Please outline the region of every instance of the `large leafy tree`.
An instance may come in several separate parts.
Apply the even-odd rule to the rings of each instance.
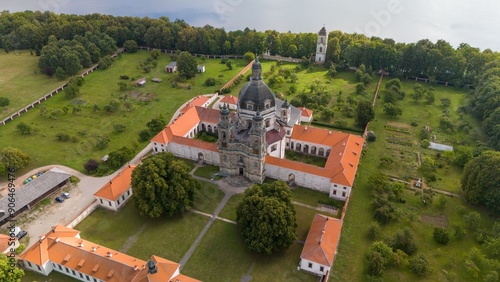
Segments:
[[[277,181],[271,184],[267,184],[255,185],[251,188],[246,190],[243,198],[237,207],[237,223],[240,227],[246,243],[249,249],[253,251],[266,254],[270,254],[275,251],[289,246],[295,241],[297,237],[295,233],[296,225],[295,210],[292,201],[291,193],[286,183],[282,181]]]
[[[0,151],[0,162],[2,162],[5,167],[8,168],[20,169],[24,167],[29,163],[30,159],[29,155],[16,148],[11,147],[7,147]]]
[[[479,157],[474,158],[470,161],[465,166],[461,182],[466,200],[472,204],[477,205],[484,205],[497,213],[500,213],[500,152],[494,151],[487,151],[482,153]]]
[[[356,121],[358,125],[362,127],[366,126],[367,123],[373,119],[375,115],[371,102],[367,100],[363,100],[358,103],[356,111]]]
[[[177,60],[177,65],[179,72],[180,76],[185,79],[193,78],[196,74],[197,70],[197,65],[195,57],[193,56],[188,52],[181,52]]]
[[[172,216],[189,210],[192,206],[196,191],[200,188],[200,184],[190,175],[188,166],[182,161],[176,160],[171,153],[160,153],[144,160],[143,163],[135,168],[132,174],[132,187],[136,203],[142,215],[147,215],[153,218],[164,216]]]
[[[11,267],[9,258],[4,254],[0,254],[0,281],[21,282],[21,279],[25,274],[23,270],[16,266],[13,268]]]

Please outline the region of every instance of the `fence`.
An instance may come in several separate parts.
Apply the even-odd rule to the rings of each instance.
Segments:
[[[235,80],[242,76],[243,75],[251,68],[254,61],[252,61],[228,82],[219,90],[219,93],[224,93],[223,90],[232,86]]]

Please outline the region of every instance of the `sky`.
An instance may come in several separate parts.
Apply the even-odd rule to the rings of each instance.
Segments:
[[[217,27],[224,27],[226,31],[248,28],[262,31],[273,29],[282,32],[318,32],[324,25],[328,31],[339,30],[349,33],[357,32],[370,36],[378,36],[384,38],[392,38],[398,42],[415,42],[421,39],[429,39],[434,42],[443,38],[455,47],[464,42],[483,50],[488,48],[500,52],[500,38],[498,29],[500,25],[500,1],[496,0],[420,0],[416,1],[402,0],[352,0],[348,1],[332,0],[213,0],[111,0],[0,0],[0,10],[18,11],[31,10],[48,10],[58,13],[85,14],[96,13],[126,16],[135,16],[156,18],[166,16],[173,20],[182,19],[194,26],[203,26],[207,24]]]

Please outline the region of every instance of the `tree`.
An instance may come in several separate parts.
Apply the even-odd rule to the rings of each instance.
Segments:
[[[106,148],[110,141],[108,137],[104,136],[97,136],[95,143],[95,147],[99,149],[103,149]]]
[[[29,134],[33,133],[33,128],[24,122],[20,122],[16,127],[19,132],[24,135],[31,135]]]
[[[367,255],[366,260],[367,266],[367,270],[368,274],[375,276],[381,276],[386,267],[387,262],[386,261],[380,253],[375,251],[370,251]]]
[[[471,160],[465,165],[461,181],[461,185],[464,192],[465,199],[470,203],[474,205],[483,205],[495,212],[500,214],[500,152],[490,151],[486,151],[479,156]]]
[[[184,51],[179,54],[177,61],[177,65],[180,77],[184,79],[189,79],[195,77],[197,70],[197,65],[195,57],[193,56],[188,52]]]
[[[92,173],[96,171],[99,167],[99,162],[97,160],[93,159],[89,159],[84,165],[84,169],[89,173]]]
[[[370,121],[374,118],[375,115],[371,102],[366,100],[363,100],[358,103],[356,111],[356,123],[361,127],[365,127],[368,123]]]
[[[356,84],[356,94],[360,95],[363,94],[366,88],[366,87],[363,83],[360,83]]]
[[[249,63],[255,59],[255,54],[251,52],[247,52],[243,55],[243,59]]]
[[[118,124],[113,124],[113,128],[115,131],[115,132],[119,133],[124,131],[126,129],[126,125],[117,123]]]
[[[121,104],[117,101],[113,99],[111,100],[110,100],[109,104],[105,105],[104,108],[108,114],[115,112],[119,109],[120,105]]]
[[[421,147],[424,148],[429,148],[430,144],[430,141],[427,139],[423,139],[421,142]]]
[[[111,166],[116,167],[120,167],[132,158],[134,154],[133,150],[125,146],[118,149],[109,153],[109,156],[107,161]]]
[[[10,104],[10,100],[6,97],[0,97],[0,107],[5,107],[9,105]]]
[[[381,232],[381,228],[379,224],[375,222],[372,222],[369,227],[368,230],[368,236],[371,240],[375,240],[376,239],[380,236]]]
[[[68,99],[73,99],[78,95],[80,91],[79,87],[75,84],[71,83],[68,83],[64,90],[65,92],[65,97]]]
[[[417,82],[413,88],[414,92],[412,95],[412,98],[416,101],[414,102],[418,102],[423,98],[426,91],[421,84],[418,83]]]
[[[16,148],[10,147],[6,147],[0,151],[0,160],[6,168],[13,168],[17,170],[23,168],[30,162],[30,158],[27,154]]]
[[[113,62],[113,57],[112,59],[110,55],[103,57],[99,60],[98,64],[100,69],[106,69],[112,66]]]
[[[207,78],[205,81],[205,85],[208,86],[212,86],[216,85],[217,82],[215,78]]]
[[[387,241],[387,245],[388,245],[395,251],[398,249],[404,252],[409,255],[413,255],[417,250],[417,246],[416,246],[414,237],[412,231],[407,227],[402,230],[397,231],[394,236],[394,237],[388,239]]]
[[[423,254],[418,254],[418,255],[414,257],[409,260],[409,267],[411,272],[415,273],[418,277],[422,277],[426,275],[426,274],[430,272],[431,268],[427,260]]]
[[[0,281],[19,282],[21,282],[21,278],[25,275],[24,271],[18,267],[17,267],[14,262],[14,267],[12,267],[12,263],[11,258],[7,257],[7,255],[5,254],[0,254]]]
[[[128,87],[127,83],[126,83],[122,81],[118,82],[117,85],[118,85],[120,90],[123,91],[127,89]]]
[[[126,52],[129,53],[133,53],[137,52],[138,48],[138,45],[136,41],[134,40],[128,40],[123,43],[123,47],[124,47]]]
[[[448,98],[441,98],[440,101],[441,101],[441,105],[445,108],[448,108],[451,104],[451,100]]]
[[[396,89],[400,90],[401,88],[401,82],[399,78],[395,78],[393,79],[392,79],[386,82],[385,87],[387,89],[391,88],[392,87],[396,87]]]
[[[376,140],[376,136],[374,132],[370,130],[370,131],[367,132],[366,137],[367,141],[371,141],[372,142]]]
[[[229,60],[226,62],[226,67],[230,70],[234,69],[233,68],[233,62]]]
[[[433,237],[436,242],[440,244],[446,245],[448,243],[449,239],[449,234],[447,230],[443,228],[435,227],[433,233]]]
[[[62,80],[64,80],[67,76],[66,72],[61,67],[57,67],[56,72],[55,70],[55,75],[57,79]]]
[[[156,49],[152,50],[150,54],[151,58],[154,58],[152,59],[157,60],[159,57],[161,53],[159,49]]]
[[[402,109],[394,104],[390,103],[385,103],[384,106],[384,112],[390,116],[390,117],[395,118],[400,115],[402,115]]]
[[[165,216],[172,216],[189,210],[193,203],[196,193],[200,188],[200,183],[193,178],[189,173],[190,169],[182,160],[176,160],[172,154],[164,152],[144,159],[142,163],[135,168],[132,174],[132,187],[134,196],[141,215],[146,215],[153,218]]]
[[[152,136],[163,130],[166,124],[166,122],[162,115],[159,115],[148,122],[146,125],[148,128]]]
[[[478,212],[474,211],[470,212],[463,217],[465,222],[468,229],[474,231],[478,228],[479,225],[481,220],[481,216]]]
[[[245,239],[246,244],[250,250],[261,253],[270,254],[280,249],[290,246],[297,238],[295,232],[296,227],[295,210],[292,201],[291,193],[286,183],[282,181],[276,181],[271,184],[256,184],[251,188],[246,190],[243,198],[237,206],[237,222]]]

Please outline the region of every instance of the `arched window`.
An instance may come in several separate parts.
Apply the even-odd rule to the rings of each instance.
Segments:
[[[320,47],[319,50],[320,53],[323,52],[322,47]]]

